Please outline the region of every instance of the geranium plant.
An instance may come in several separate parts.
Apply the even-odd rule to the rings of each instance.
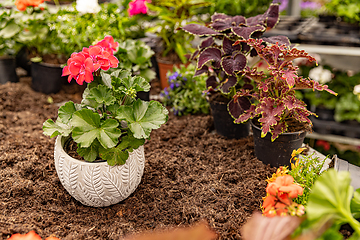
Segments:
[[[310,61],[317,61],[303,50],[299,50],[277,42],[274,44],[265,43],[263,39],[249,39],[247,40],[239,40],[234,44],[246,44],[254,48],[258,55],[267,65],[269,76],[262,71],[258,71],[256,67],[253,68],[245,67],[242,72],[245,78],[251,79],[255,82],[256,86],[255,90],[241,89],[234,95],[232,100],[229,104],[229,109],[230,113],[235,119],[236,123],[244,122],[257,117],[262,129],[261,136],[265,137],[268,132],[272,134],[271,140],[273,141],[282,133],[289,131],[290,127],[299,126],[300,129],[305,130],[310,128],[311,122],[308,117],[315,114],[308,110],[305,103],[296,97],[295,90],[304,89],[309,89],[321,91],[326,91],[336,96],[336,93],[329,89],[327,85],[324,85],[309,78],[305,78],[298,76],[297,72],[298,68],[293,65],[292,60],[299,58],[306,58]],[[253,102],[249,108],[240,101],[244,96],[252,97]]]
[[[266,30],[274,27],[277,23],[279,19],[279,6],[273,3],[265,13],[252,17],[246,18],[242,16],[229,16],[221,13],[217,13],[211,16],[211,21],[208,26],[197,24],[189,24],[182,28],[185,31],[201,37],[206,37],[201,43],[198,48],[193,54],[191,58],[197,60],[197,69],[195,75],[196,76],[206,72],[208,76],[206,86],[209,91],[214,94],[219,93],[229,101],[236,92],[236,89],[253,89],[253,84],[249,79],[243,77],[243,71],[248,63],[248,57],[252,57],[257,54],[254,48],[245,42],[235,45],[236,40],[247,39],[260,38]],[[289,41],[287,37],[283,36],[276,36],[268,38],[262,38],[264,42],[271,43],[280,42],[278,43],[289,45]],[[248,97],[237,98],[242,101],[243,110],[250,108],[250,101]],[[228,105],[229,109],[234,106]]]
[[[53,137],[59,135],[72,138],[77,144],[77,153],[87,161],[94,161],[100,158],[107,161],[109,165],[124,164],[130,152],[144,144],[146,139],[150,137],[151,130],[159,128],[168,118],[168,111],[157,101],[146,102],[136,98],[136,92],[141,91],[150,91],[150,84],[140,76],[132,77],[130,72],[125,70],[115,70],[110,74],[103,72],[118,66],[118,60],[113,54],[118,44],[112,41],[112,37],[107,37],[95,45],[85,48],[81,52],[72,54],[63,70],[63,74],[70,81],[74,78],[78,84],[88,83],[87,87],[84,92],[81,104],[76,104],[70,101],[59,108],[58,115],[56,122],[51,119],[47,120],[43,126],[44,134]]]

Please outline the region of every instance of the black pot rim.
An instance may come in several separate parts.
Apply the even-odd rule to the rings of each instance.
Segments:
[[[47,67],[62,68],[62,65],[64,64],[56,64],[41,62],[35,62],[31,61],[32,64],[37,64]]]
[[[305,130],[300,130],[302,131],[292,132],[288,132],[282,133],[279,135],[295,135],[306,134],[307,131]],[[255,128],[260,131],[262,131],[262,129],[257,126],[253,123],[254,119],[253,118],[250,122],[251,126]]]

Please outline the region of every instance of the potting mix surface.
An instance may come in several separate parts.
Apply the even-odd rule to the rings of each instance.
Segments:
[[[109,207],[97,208],[84,206],[69,195],[61,184],[55,170],[53,155],[55,138],[51,139],[42,133],[42,123],[49,118],[56,119],[59,103],[70,100],[80,103],[82,90],[78,85],[64,86],[59,93],[47,95],[32,90],[30,86],[31,78],[21,78],[19,83],[8,83],[0,86],[0,239],[6,239],[14,233],[26,233],[34,229],[41,237],[55,236],[61,239],[119,239],[130,234],[150,230],[181,226],[187,226],[205,219],[211,228],[219,234],[219,239],[241,239],[240,229],[254,211],[260,211],[260,206],[265,195],[266,180],[276,169],[262,163],[255,157],[252,136],[239,140],[227,139],[214,133],[212,117],[204,115],[177,117],[170,113],[169,122],[151,133],[151,139],[145,143],[146,164],[141,183],[132,195],[120,203]]]

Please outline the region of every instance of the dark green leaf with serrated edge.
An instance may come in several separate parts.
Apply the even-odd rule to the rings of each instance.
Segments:
[[[44,134],[51,137],[51,138],[59,135],[64,136],[70,136],[68,135],[72,132],[72,128],[69,124],[65,124],[58,120],[56,123],[53,120],[49,119],[43,123],[43,128],[42,126],[43,132]]]
[[[85,160],[89,162],[92,162],[96,160],[96,159],[99,155],[99,149],[104,149],[101,145],[97,139],[96,138],[88,148],[83,148],[79,147],[77,148],[77,152],[80,156],[84,157]]]
[[[129,152],[131,152],[141,146],[145,143],[145,139],[139,139],[135,138],[131,135],[128,135],[123,137],[122,136],[120,144],[114,148],[108,149],[103,149],[100,151],[100,155],[102,159],[107,160],[108,164],[113,166],[114,165],[119,165],[125,164],[126,161],[129,155]]]
[[[99,114],[92,111],[88,109],[83,109],[76,112],[71,120],[71,123],[74,127],[72,134],[74,141],[81,145],[79,146],[85,148],[90,146],[96,137],[104,148],[110,148],[114,147],[118,143],[118,139],[121,135],[121,131],[117,128],[119,124],[117,120],[111,119],[107,119],[104,121],[100,122],[100,118]]]
[[[78,110],[80,110],[80,106],[76,106],[72,101],[69,101],[59,108],[58,113],[58,117],[61,121],[63,123],[67,124],[72,117],[73,114]]]
[[[90,89],[88,96],[87,94],[87,99],[93,100],[101,106],[104,105],[108,106],[112,104],[116,101],[116,99],[112,94],[112,89],[108,88],[109,87],[102,85],[97,86],[97,87]]]
[[[128,124],[129,128],[132,132],[135,138],[149,138],[151,130],[159,128],[162,124],[167,122],[168,116],[168,112],[166,108],[162,106],[160,102],[154,101],[146,102],[139,99],[134,102],[132,106],[121,106],[117,112],[116,118],[120,120],[125,120]]]

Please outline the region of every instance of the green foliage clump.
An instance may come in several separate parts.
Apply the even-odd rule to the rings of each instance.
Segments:
[[[269,5],[274,1],[270,0],[220,0],[222,1],[216,0],[211,0],[209,1],[213,4],[209,8],[209,12],[211,15],[216,12],[219,13],[223,13],[232,16],[241,15],[245,17],[250,17],[258,15],[263,13],[267,10]]]
[[[202,90],[206,89],[206,80],[207,76],[203,75],[198,76],[194,77],[194,72],[195,66],[191,64],[187,66],[181,64],[180,68],[174,67],[173,73],[168,76],[169,87],[164,89],[161,94],[163,98],[161,99],[165,106],[172,106],[172,110],[175,115],[179,115],[196,114],[200,113],[207,114],[209,113],[209,104],[206,99],[205,94]]]
[[[309,195],[314,184],[318,177],[320,176],[325,160],[318,159],[320,158],[316,156],[314,152],[310,155],[301,155],[301,157],[296,159],[295,164],[292,164],[292,167],[288,174],[294,178],[295,182],[299,184],[304,189],[303,194],[294,199],[294,202],[306,206],[308,201]]]
[[[325,6],[326,12],[342,18],[345,21],[351,23],[356,23],[360,24],[360,2],[357,0],[327,0],[324,6]]]

